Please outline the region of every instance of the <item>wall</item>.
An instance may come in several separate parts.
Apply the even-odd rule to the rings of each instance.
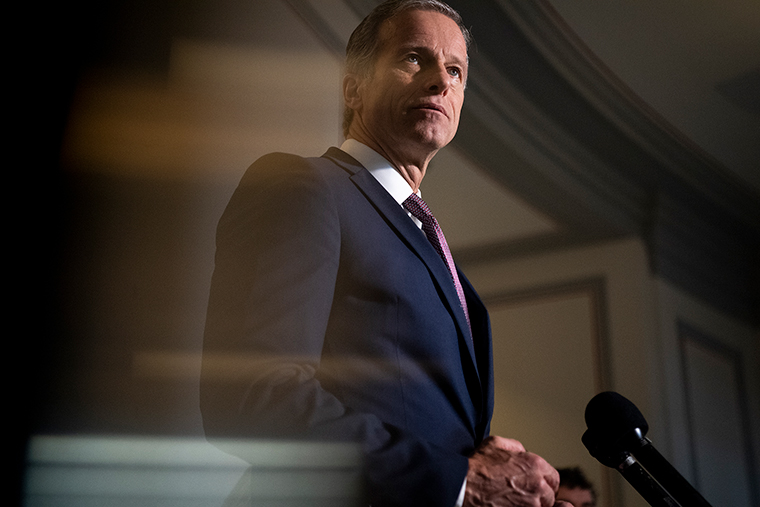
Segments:
[[[645,249],[639,239],[624,240],[471,266],[466,273],[486,300],[492,317],[496,378],[496,408],[491,431],[523,441],[527,448],[547,458],[556,467],[580,465],[598,486],[603,505],[634,506],[647,504],[617,475],[591,458],[579,440],[585,428],[582,412],[591,396],[602,390],[616,390],[635,403],[650,424],[649,439],[715,505],[754,506],[758,440],[758,352],[756,331],[700,302],[650,274]]]

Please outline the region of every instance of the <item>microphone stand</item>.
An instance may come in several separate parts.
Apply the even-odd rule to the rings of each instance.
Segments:
[[[697,490],[662,456],[648,438],[642,437],[637,427],[636,432],[640,438],[638,443],[639,447],[632,451],[635,457],[662,486],[684,507],[712,507]]]
[[[604,465],[618,470],[621,474],[652,507],[712,507],[654,447],[649,439],[643,437],[641,429],[635,428],[613,445],[602,444],[595,438],[595,434],[588,429],[581,439],[593,456]]]
[[[672,497],[631,455],[626,453],[624,461],[619,464],[617,468],[621,474],[652,507],[679,507],[679,503],[675,501]]]

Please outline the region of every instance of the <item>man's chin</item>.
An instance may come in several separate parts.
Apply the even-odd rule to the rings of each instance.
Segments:
[[[432,128],[428,125],[426,125],[421,128],[417,129],[417,139],[420,144],[431,150],[437,150],[442,148],[450,143],[454,136],[455,132],[451,133],[446,128],[446,132],[439,128]]]

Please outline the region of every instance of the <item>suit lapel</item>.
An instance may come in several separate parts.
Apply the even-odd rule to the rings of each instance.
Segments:
[[[481,424],[480,428],[481,434],[486,435],[491,416],[493,410],[494,380],[492,354],[492,346],[490,322],[486,308],[467,278],[463,273],[459,271],[460,280],[468,302],[473,335],[476,341],[475,354],[481,389],[483,407]]]
[[[446,305],[453,316],[463,343],[467,349],[475,372],[478,373],[478,364],[469,327],[448,269],[423,232],[416,226],[403,209],[372,175],[354,159],[344,152],[332,147],[325,155],[333,160],[351,173],[350,178],[380,213],[415,252],[426,266],[444,295]]]

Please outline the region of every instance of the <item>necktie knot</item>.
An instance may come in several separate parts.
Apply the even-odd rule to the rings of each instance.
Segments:
[[[424,223],[430,220],[435,220],[427,205],[418,195],[413,193],[403,202],[403,206],[417,219]]]

